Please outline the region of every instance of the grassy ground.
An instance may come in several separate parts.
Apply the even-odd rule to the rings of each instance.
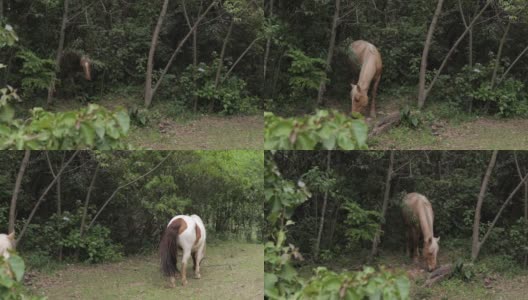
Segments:
[[[155,102],[147,114],[147,123],[144,127],[133,121],[128,136],[125,141],[135,147],[159,150],[203,150],[244,149],[263,149],[264,122],[263,115],[259,113],[248,116],[227,116],[196,114],[182,111],[177,113],[167,103]],[[118,107],[128,108],[135,105],[141,107],[140,100],[121,95],[108,95],[95,103],[112,110]],[[80,108],[83,104],[75,100],[59,100],[49,109],[55,111],[71,110]],[[36,106],[42,106],[46,103],[37,103]]]
[[[427,273],[418,265],[414,265],[410,259],[406,257],[404,253],[382,252],[378,260],[367,265],[383,265],[396,272],[406,272],[411,280],[411,299],[432,299],[436,300],[453,299],[463,300],[468,299],[528,299],[528,270],[521,270],[516,266],[511,266],[511,261],[505,262],[501,256],[483,256],[474,266],[475,276],[471,281],[466,282],[456,278],[447,279],[436,284],[430,288],[422,287]],[[331,261],[320,263],[335,271],[350,270],[359,270],[366,262],[367,252],[355,257],[339,257]],[[438,264],[443,265],[454,261],[458,258],[468,256],[467,251],[441,249],[439,253]],[[313,264],[308,264],[301,267],[299,271],[302,277],[309,278],[312,274]]]
[[[263,245],[228,242],[207,246],[206,258],[202,264],[201,271],[202,279],[196,279],[192,278],[192,261],[188,269],[189,284],[183,288],[179,281],[176,288],[170,288],[168,280],[160,275],[159,266],[159,258],[157,254],[146,256],[131,257],[116,263],[91,265],[77,264],[71,265],[50,274],[38,274],[32,285],[32,289],[35,294],[44,295],[51,299],[217,299],[262,299],[264,295],[263,288]]]

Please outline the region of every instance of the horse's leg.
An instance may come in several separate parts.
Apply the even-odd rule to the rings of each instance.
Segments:
[[[199,248],[197,252],[195,254],[196,256],[194,260],[195,268],[195,278],[199,279],[201,278],[200,269],[200,264],[204,256],[205,252],[205,245],[203,245],[203,246]]]
[[[184,287],[187,283],[186,271],[188,259],[190,258],[191,254],[191,249],[185,249],[183,250],[182,263],[182,272],[181,270],[182,278],[182,284]]]
[[[375,102],[377,94],[377,92],[379,84],[381,77],[381,73],[375,80],[372,93],[372,98],[370,110],[370,117],[375,118],[376,116]]]
[[[413,227],[412,235],[412,239],[413,261],[414,263],[418,263],[419,249],[418,250],[419,238],[419,234],[418,229],[414,228]]]
[[[406,231],[406,255],[411,258],[412,258],[411,247],[412,247],[411,242],[412,237],[411,236],[411,231],[409,227]]]

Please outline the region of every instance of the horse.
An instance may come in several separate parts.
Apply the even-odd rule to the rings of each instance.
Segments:
[[[13,251],[15,247],[15,236],[13,231],[12,233],[7,235],[5,234],[0,234],[0,255],[4,257],[5,261],[6,260],[10,257],[10,251]]]
[[[361,40],[359,40],[352,43],[349,48],[349,58],[354,67],[360,67],[360,73],[357,85],[351,83],[351,89],[350,94],[352,105],[352,112],[357,112],[362,113],[368,105],[369,100],[368,93],[371,83],[374,79],[374,85],[372,91],[372,100],[370,106],[370,117],[376,118],[375,100],[382,72],[382,61],[381,56],[377,48],[369,42]]]
[[[407,254],[412,258],[415,263],[418,262],[418,245],[420,236],[423,236],[423,255],[429,272],[433,271],[436,267],[437,261],[437,256],[439,249],[439,243],[440,237],[436,238],[433,234],[433,228],[434,216],[431,204],[425,196],[418,193],[409,193],[404,198],[402,204],[403,219],[407,227]]]
[[[194,274],[196,279],[200,279],[200,264],[205,255],[206,237],[205,227],[200,217],[196,215],[186,216],[188,215],[177,215],[170,220],[163,234],[160,244],[161,270],[164,275],[170,277],[172,287],[176,287],[176,277],[178,272],[177,265],[177,251],[179,247],[183,251],[181,267],[182,283],[183,287],[188,283],[186,275],[187,261],[192,256],[194,267]]]

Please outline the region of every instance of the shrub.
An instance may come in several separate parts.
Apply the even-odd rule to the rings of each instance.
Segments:
[[[23,50],[17,53],[17,57],[23,60],[23,64],[20,71],[24,76],[21,83],[22,88],[27,94],[31,94],[39,90],[46,90],[55,79],[55,64],[53,60],[49,59],[42,59],[38,57],[31,50]]]
[[[313,58],[306,55],[303,51],[296,49],[290,49],[286,55],[292,59],[291,65],[288,70],[290,76],[289,79],[290,95],[291,99],[303,101],[308,98],[313,98],[316,91],[318,91],[321,80],[326,80],[325,61],[319,58]]]
[[[293,118],[284,118],[276,116],[270,112],[265,112],[265,149],[288,150],[294,149],[299,150],[304,150],[325,149],[329,150],[336,149],[350,150],[361,149],[367,149],[367,124],[361,119],[352,119],[341,113],[335,111],[317,110],[315,115]]]
[[[15,253],[13,252],[6,261],[3,256],[0,256],[0,299],[7,300],[22,300],[26,299],[35,300],[41,300],[46,299],[39,297],[23,295],[22,281],[24,277],[25,268],[25,264],[23,259]]]

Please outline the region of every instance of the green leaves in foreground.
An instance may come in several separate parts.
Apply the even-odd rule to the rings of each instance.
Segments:
[[[305,286],[300,297],[302,299],[344,299],[351,300],[374,299],[409,299],[410,280],[403,274],[394,274],[390,271],[382,269],[377,272],[371,267],[364,267],[363,271],[357,272],[348,272],[336,273],[328,270],[324,267],[318,267],[315,274]]]
[[[84,149],[93,149],[108,150],[129,148],[120,140],[128,134],[130,120],[127,112],[123,109],[111,112],[95,104],[91,104],[86,107],[76,111],[60,112],[55,113],[46,111],[41,108],[35,108],[31,110],[31,115],[28,120],[14,119],[14,110],[5,102],[0,108],[0,122],[0,149],[45,149],[49,150]]]
[[[0,299],[12,300],[25,299],[32,299],[36,300],[45,298],[34,297],[30,297],[22,294],[22,284],[21,284],[25,270],[25,264],[22,258],[15,254],[16,253],[11,253],[9,259],[4,259],[4,257],[0,255]]]
[[[323,110],[318,110],[315,115],[292,118],[284,118],[276,116],[270,112],[265,112],[265,149],[270,150],[307,150],[322,149],[331,150],[338,149],[347,150],[368,149],[366,144],[368,128],[365,122],[361,119],[353,119],[345,115],[334,110],[329,111]]]

